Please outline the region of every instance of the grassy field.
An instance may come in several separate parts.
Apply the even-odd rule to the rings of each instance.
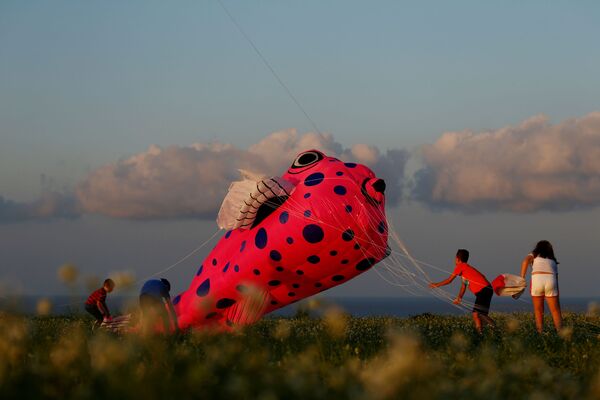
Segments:
[[[468,317],[422,315],[410,318],[356,318],[329,311],[322,319],[299,316],[295,318],[267,319],[238,332],[226,334],[197,333],[171,337],[118,336],[102,332],[91,333],[90,320],[80,317],[45,317],[29,318],[0,315],[0,398],[126,398],[163,399],[167,398],[280,399],[429,399],[600,398],[600,318],[568,313],[565,319],[566,328],[559,334],[536,335],[530,314],[495,314],[499,328],[480,337],[476,334]]]

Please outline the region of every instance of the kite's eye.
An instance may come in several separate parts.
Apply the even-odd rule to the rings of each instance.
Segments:
[[[303,168],[310,165],[314,164],[319,161],[323,159],[323,155],[316,151],[307,151],[307,152],[300,154],[296,159],[293,164],[291,168]]]

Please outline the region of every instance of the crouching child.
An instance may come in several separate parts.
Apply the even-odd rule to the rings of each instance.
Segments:
[[[141,289],[139,299],[141,314],[141,327],[144,332],[158,330],[164,332],[178,332],[178,320],[170,296],[170,282],[166,279],[154,279],[146,281]]]
[[[100,326],[104,320],[111,320],[111,315],[106,303],[107,294],[113,291],[115,287],[115,282],[111,279],[106,279],[104,282],[102,287],[94,291],[86,300],[84,308],[89,313],[95,318],[94,326],[95,328]]]

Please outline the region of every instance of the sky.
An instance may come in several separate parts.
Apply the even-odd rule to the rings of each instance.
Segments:
[[[139,281],[173,264],[216,233],[216,214],[230,182],[239,179],[238,168],[253,168],[268,175],[282,174],[298,152],[314,147],[343,159],[366,164],[387,181],[388,219],[416,258],[449,271],[456,248],[469,248],[473,263],[491,278],[503,272],[519,272],[520,262],[539,239],[553,242],[560,265],[561,296],[599,296],[597,250],[600,236],[600,62],[598,47],[600,7],[596,2],[487,2],[231,1],[221,1],[295,99],[288,94],[216,0],[180,2],[146,1],[4,1],[0,3],[0,289],[5,293],[58,294],[70,291],[57,277],[57,268],[66,263],[76,264],[83,278],[130,270]],[[388,284],[373,270],[327,293],[339,296],[408,296],[402,289]],[[185,289],[212,243],[164,274],[178,291]],[[445,277],[440,270],[429,270],[433,280]]]

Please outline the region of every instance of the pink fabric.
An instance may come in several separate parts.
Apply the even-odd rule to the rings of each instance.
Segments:
[[[320,161],[302,168],[290,168],[282,177],[296,186],[293,193],[283,204],[252,229],[237,229],[227,232],[206,258],[193,278],[189,289],[173,299],[181,328],[213,326],[222,328],[253,323],[267,313],[345,282],[367,270],[386,256],[388,235],[383,192],[372,185],[378,180],[370,169],[360,164],[346,163],[319,153],[323,157]]]

